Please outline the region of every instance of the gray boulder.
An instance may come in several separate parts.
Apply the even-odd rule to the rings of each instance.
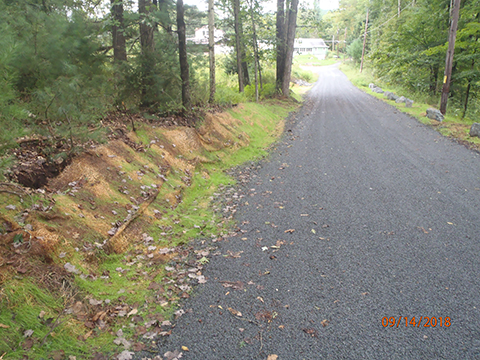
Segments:
[[[475,137],[480,137],[480,123],[473,123],[471,127],[469,135],[472,137],[477,136]]]
[[[406,107],[408,108],[412,108],[413,104],[414,101],[410,99],[407,98],[405,101]]]
[[[401,103],[406,101],[406,98],[403,96],[398,97],[395,101],[397,103]]]
[[[384,91],[379,87],[372,83],[371,84],[370,82],[369,87],[373,92],[378,93],[384,93]]]
[[[442,113],[438,110],[433,108],[430,108],[426,110],[427,115],[426,116],[431,119],[441,122],[443,121],[444,117]]]
[[[398,99],[398,96],[395,94],[391,92],[386,91],[385,93],[384,91],[384,95],[388,100],[392,100],[394,101]]]

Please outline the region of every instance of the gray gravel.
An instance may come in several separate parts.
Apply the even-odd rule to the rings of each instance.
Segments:
[[[279,359],[480,359],[480,241],[480,168],[479,155],[448,139],[385,103],[355,89],[336,66],[320,68],[320,77],[294,124],[289,124],[283,139],[257,171],[245,170],[251,175],[235,216],[242,231],[218,244],[221,255],[213,256],[204,272],[208,282],[197,287],[192,297],[184,303],[186,314],[179,318],[173,333],[159,344],[158,355],[186,347],[182,359],[267,359],[268,355],[277,354]],[[405,326],[405,318],[422,317],[451,318],[451,326],[421,327]],[[400,327],[382,327],[382,317],[403,317]],[[234,288],[221,281],[241,282]],[[242,313],[241,317],[232,315],[228,307]]]

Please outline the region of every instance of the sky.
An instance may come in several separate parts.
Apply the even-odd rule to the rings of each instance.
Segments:
[[[301,3],[303,3],[309,8],[313,8],[314,1],[319,2],[321,9],[328,10],[334,10],[338,8],[339,0],[301,0]],[[190,5],[196,5],[201,10],[207,11],[208,0],[184,0],[184,3]],[[263,2],[265,11],[270,12],[276,12],[276,0],[269,0]]]

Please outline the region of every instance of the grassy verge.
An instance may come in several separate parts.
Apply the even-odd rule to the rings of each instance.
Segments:
[[[400,111],[408,114],[414,117],[424,124],[433,127],[443,135],[449,137],[459,140],[471,147],[480,150],[480,139],[476,137],[470,137],[469,132],[471,125],[476,121],[467,118],[463,119],[459,116],[452,115],[447,112],[443,122],[432,120],[426,117],[426,110],[431,107],[438,108],[437,100],[432,99],[419,95],[406,93],[402,88],[391,85],[382,84],[379,80],[375,79],[371,72],[367,69],[360,73],[358,69],[350,64],[343,63],[340,68],[353,84],[361,90],[394,106]],[[384,95],[373,92],[369,87],[370,82],[381,87],[384,91],[388,91],[414,100],[412,108],[406,108],[404,103],[395,103],[395,101],[386,99]]]
[[[213,115],[197,130],[186,128],[164,128],[145,123],[139,124],[135,140],[149,146],[142,152],[136,152],[119,142],[98,149],[91,155],[85,155],[76,174],[74,164],[65,172],[74,174],[58,180],[57,191],[49,196],[39,193],[18,195],[0,192],[0,289],[0,359],[113,359],[122,352],[140,350],[152,345],[152,339],[159,336],[167,336],[171,328],[168,320],[180,314],[177,310],[179,301],[190,296],[192,285],[205,280],[200,273],[214,241],[229,232],[230,222],[222,216],[214,200],[220,188],[236,183],[224,170],[268,154],[267,149],[282,134],[285,117],[299,105],[272,99],[261,103],[241,104],[225,113]],[[146,201],[154,192],[156,198],[129,227],[122,238],[110,248],[104,245],[107,230],[120,219],[127,219],[136,200],[142,196]],[[157,195],[151,185],[157,183],[160,177],[164,178]],[[201,251],[195,249],[191,243],[200,241],[206,247]],[[47,208],[41,211],[32,209],[33,204]],[[92,171],[95,166],[100,172]]]
[[[293,59],[293,65],[317,66],[325,66],[332,65],[338,62],[339,60],[340,59],[330,58],[321,60],[316,57],[317,56],[305,55],[296,55]]]

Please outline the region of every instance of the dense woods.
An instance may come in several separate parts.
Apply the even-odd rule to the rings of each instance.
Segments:
[[[337,49],[345,43],[347,54],[360,64],[367,8],[369,15],[366,45],[365,64],[383,81],[401,87],[420,98],[438,106],[443,83],[446,57],[454,0],[415,0],[411,1],[385,0],[357,1],[345,0],[340,2],[340,8],[336,11],[323,15],[317,22],[323,37],[330,40],[335,35]],[[449,96],[449,113],[465,117],[478,118],[480,104],[478,100],[480,82],[480,3],[475,0],[461,0]]]
[[[0,118],[3,128],[10,128],[0,134],[0,153],[17,146],[18,137],[28,135],[42,136],[53,147],[61,147],[67,150],[62,156],[68,157],[76,151],[76,145],[88,140],[101,141],[104,128],[99,121],[109,112],[146,112],[159,119],[167,114],[185,114],[194,120],[194,109],[210,103],[228,104],[250,99],[275,95],[275,78],[261,73],[264,66],[274,72],[275,63],[270,54],[275,52],[275,38],[267,33],[274,28],[274,14],[264,14],[260,1],[225,0],[215,5],[210,2],[210,14],[182,1],[160,0],[61,1],[57,0],[12,1],[2,0],[0,6],[1,47],[0,70]],[[214,57],[213,28],[224,30],[226,34],[221,43],[234,49],[233,53]],[[210,44],[188,42],[187,38],[194,35],[196,29],[206,25],[210,20]],[[237,66],[230,66],[234,53],[237,59]],[[251,84],[250,75],[253,71],[256,84]],[[215,82],[215,69],[221,76]],[[238,85],[232,84],[238,75]]]

